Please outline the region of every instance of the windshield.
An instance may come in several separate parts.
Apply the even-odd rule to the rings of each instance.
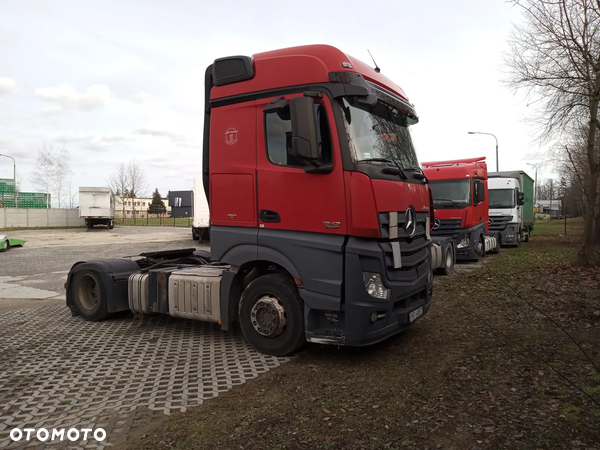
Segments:
[[[377,102],[374,106],[364,105],[354,101],[351,97],[341,99],[340,104],[342,108],[349,147],[354,162],[383,160],[388,160],[403,169],[413,169],[419,167],[409,128],[409,120],[405,114],[381,102]]]
[[[489,201],[489,208],[515,208],[515,189],[488,189]]]
[[[432,191],[435,208],[463,208],[468,206],[471,204],[470,185],[470,180],[466,179],[464,180],[446,180],[430,181],[429,185]]]

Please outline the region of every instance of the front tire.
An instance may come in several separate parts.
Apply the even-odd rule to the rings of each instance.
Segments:
[[[445,244],[444,255],[444,262],[443,266],[440,271],[442,275],[450,275],[454,269],[455,261],[454,246],[449,242]]]
[[[260,277],[249,283],[242,293],[239,308],[239,319],[242,332],[249,343],[261,353],[276,356],[286,356],[298,350],[305,344],[304,315],[304,306],[295,284],[289,277],[281,274],[268,274]]]
[[[90,270],[82,270],[74,275],[71,287],[71,291],[75,305],[83,318],[88,321],[97,321],[105,319],[110,316],[107,310],[107,304],[105,292],[101,282],[101,277],[97,272]]]
[[[10,248],[10,244],[9,244],[8,240],[4,240],[0,246],[0,252],[4,252],[8,250]]]

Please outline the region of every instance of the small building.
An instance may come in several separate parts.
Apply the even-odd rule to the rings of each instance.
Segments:
[[[538,200],[536,203],[537,209],[537,213],[540,214],[548,215],[552,218],[557,218],[561,215],[563,210],[562,207],[562,201],[559,199],[555,199],[551,200]]]
[[[148,214],[148,210],[153,199],[151,198],[133,198],[117,196],[117,204],[115,210],[115,218],[146,218]],[[166,208],[166,217],[170,217],[171,208],[168,204],[168,199],[163,198],[162,201]],[[125,206],[125,216],[123,216],[123,206]]]
[[[182,218],[193,217],[193,203],[192,190],[185,191],[169,191],[168,196],[168,203],[171,209],[171,217]]]

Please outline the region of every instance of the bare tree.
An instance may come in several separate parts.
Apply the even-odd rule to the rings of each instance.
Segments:
[[[143,169],[136,161],[130,161],[127,165],[121,164],[115,173],[110,176],[108,181],[109,185],[114,192],[122,198],[123,218],[125,218],[125,198],[129,198],[132,202],[134,219],[135,217],[135,198],[142,196],[146,193],[148,186]]]
[[[117,171],[110,175],[108,183],[113,192],[117,195],[122,206],[123,220],[125,217],[125,194],[129,187],[129,183],[127,167],[125,164],[121,163],[118,168]]]
[[[131,161],[128,166],[129,190],[129,194],[132,201],[133,209],[134,221],[136,217],[135,200],[136,197],[144,196],[147,190],[147,184],[144,172],[137,162]]]
[[[596,154],[596,138],[600,125],[598,118],[598,108],[600,101],[600,3],[596,0],[512,0],[513,4],[521,8],[524,14],[524,24],[515,26],[509,39],[510,51],[505,61],[511,72],[509,83],[515,89],[526,88],[531,95],[540,97],[542,105],[536,118],[539,125],[540,138],[564,144],[583,130],[585,138],[586,171],[589,176],[584,187],[586,207],[584,233],[578,255],[579,263],[590,264],[595,240],[595,223],[598,205],[598,182],[600,175],[600,162]],[[564,145],[565,151],[569,151],[569,147]]]
[[[63,205],[67,192],[67,177],[72,174],[69,164],[69,153],[63,146],[59,151],[51,146],[46,147],[45,143],[39,151],[37,163],[31,178],[32,184],[48,193],[52,193],[60,209]],[[49,208],[49,200],[47,199],[47,208]]]

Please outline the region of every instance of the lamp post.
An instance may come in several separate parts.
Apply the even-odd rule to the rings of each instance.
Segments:
[[[479,132],[473,132],[469,131],[468,134],[476,134],[489,135],[494,137],[496,141],[496,169],[497,173],[499,171],[498,154],[498,141],[495,135],[491,133]]]
[[[16,163],[14,158],[8,155],[2,154],[0,154],[0,156],[3,156],[9,158],[13,160],[13,170],[15,194],[15,208],[18,207],[18,194],[17,190],[16,171]]]
[[[534,198],[534,204],[537,203],[537,173],[538,169],[536,164],[531,163],[525,163],[534,167],[535,169],[535,181]]]
[[[15,184],[16,186],[16,163],[14,158],[8,155],[2,154],[0,154],[0,156],[3,156],[9,158],[13,160],[13,171]]]

